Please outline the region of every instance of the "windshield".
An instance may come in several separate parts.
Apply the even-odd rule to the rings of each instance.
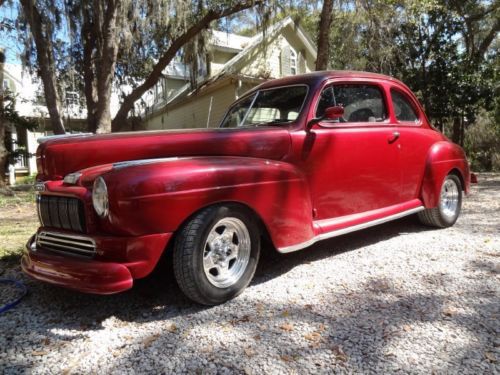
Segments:
[[[304,85],[297,85],[270,89],[260,90],[236,103],[227,113],[220,126],[224,128],[247,126],[265,125],[287,123],[296,120],[300,113],[308,91],[308,87]]]

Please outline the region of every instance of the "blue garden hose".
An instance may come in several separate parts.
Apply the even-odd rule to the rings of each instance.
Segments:
[[[0,307],[0,314],[1,314],[16,306],[22,299],[27,293],[27,288],[22,282],[10,279],[0,279],[0,284],[12,284],[16,286],[21,292],[20,296],[15,299],[15,300],[4,305]]]

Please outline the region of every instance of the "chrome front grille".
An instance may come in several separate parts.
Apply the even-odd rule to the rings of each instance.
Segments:
[[[86,257],[93,257],[96,252],[96,246],[95,241],[90,238],[68,234],[43,231],[37,234],[36,242],[38,246],[44,249],[60,253],[83,256]]]
[[[85,232],[85,218],[83,205],[82,201],[76,198],[45,195],[38,195],[37,200],[37,209],[40,222],[45,227],[51,227],[77,231],[81,232]]]

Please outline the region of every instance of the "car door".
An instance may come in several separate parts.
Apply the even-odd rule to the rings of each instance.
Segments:
[[[400,135],[399,143],[400,157],[401,162],[404,167],[402,170],[402,184],[400,193],[402,201],[408,201],[419,197],[420,187],[426,164],[426,159],[431,146],[440,139],[439,133],[429,127],[427,123],[424,115],[415,99],[403,88],[393,85],[390,89],[391,104],[394,117],[393,121],[397,126],[397,130]]]
[[[314,116],[321,117],[326,109],[331,106],[342,106],[345,114],[338,121],[323,121],[313,127],[305,137],[302,156],[303,169],[306,173],[310,188],[316,220],[335,218],[374,210],[397,204],[401,201],[400,193],[401,177],[397,130],[390,120],[387,103],[386,93],[383,86],[377,82],[333,82],[324,85],[316,104]]]

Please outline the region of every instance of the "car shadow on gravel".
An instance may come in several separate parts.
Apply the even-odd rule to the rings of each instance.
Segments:
[[[31,291],[28,298],[21,306],[33,305],[41,313],[46,312],[50,314],[54,311],[67,311],[69,317],[73,314],[79,317],[70,323],[75,326],[82,325],[91,327],[95,323],[103,320],[110,316],[115,316],[128,321],[143,320],[146,316],[150,319],[154,318],[154,309],[158,310],[159,306],[168,307],[174,316],[184,309],[195,311],[205,308],[193,303],[184,296],[177,285],[173,276],[171,260],[166,256],[158,270],[149,277],[142,280],[137,280],[131,290],[115,295],[102,296],[85,294],[45,284],[26,278],[21,272],[18,266],[12,271],[23,277]],[[251,285],[256,285],[271,280],[284,274],[304,263],[316,261],[351,251],[357,250],[365,246],[403,234],[429,230],[417,223],[416,218],[410,217],[362,231],[323,241],[301,251],[288,254],[278,254],[268,245],[264,248],[255,277]]]
[[[319,242],[309,247],[299,251],[287,254],[278,254],[275,250],[268,246],[264,250],[252,284],[255,285],[268,281],[290,271],[295,267],[305,263],[313,262],[348,252],[357,250],[369,245],[388,240],[391,238],[400,236],[404,234],[436,230],[432,228],[426,227],[420,224],[416,216],[410,216],[399,220],[390,222],[360,231],[355,232]]]
[[[131,290],[116,295],[102,296],[85,294],[45,284],[29,279],[22,274],[18,266],[11,268],[9,273],[16,278],[22,277],[28,286],[30,291],[24,301],[11,313],[0,316],[0,326],[9,314],[15,315],[22,321],[35,314],[39,322],[43,322],[41,334],[48,334],[54,328],[85,330],[102,329],[101,323],[108,318],[113,316],[125,321],[143,322],[173,318],[179,315],[195,313],[209,308],[192,303],[182,293],[174,280],[171,263],[167,257],[157,272],[143,280],[138,280]],[[360,232],[321,242],[301,251],[287,255],[271,254],[274,250],[268,246],[265,249],[252,284],[257,285],[280,276],[301,264],[316,261],[341,254],[345,252],[357,250],[365,246],[405,233],[427,230],[417,223],[415,219],[410,217]],[[38,329],[40,325],[32,324],[33,329]],[[27,325],[31,325],[28,320]]]

